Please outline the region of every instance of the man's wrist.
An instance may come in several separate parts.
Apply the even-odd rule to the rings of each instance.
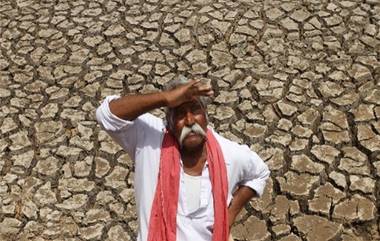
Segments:
[[[163,106],[165,107],[169,107],[170,106],[169,102],[170,104],[169,95],[169,91],[164,91],[160,92],[160,95],[162,99]]]

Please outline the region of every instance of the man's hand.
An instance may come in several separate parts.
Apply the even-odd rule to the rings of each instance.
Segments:
[[[188,83],[184,85],[178,87],[172,90],[167,91],[163,92],[163,96],[164,95],[167,102],[167,106],[171,108],[181,105],[183,103],[194,100],[196,98],[202,96],[212,96],[214,93],[210,84],[206,84],[202,83],[198,80],[193,80]]]
[[[256,192],[252,189],[248,187],[244,186],[242,186],[237,189],[233,195],[233,198],[229,207],[228,210],[229,225],[230,229],[234,223],[236,218],[242,209],[252,198],[257,196]]]

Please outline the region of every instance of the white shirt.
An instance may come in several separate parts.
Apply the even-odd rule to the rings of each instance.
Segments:
[[[202,176],[194,176],[183,173],[183,189],[185,190],[184,194],[187,208],[188,208],[188,212],[191,213],[199,209],[200,207],[200,200],[201,186]]]
[[[108,96],[98,108],[96,112],[96,116],[99,123],[106,132],[130,155],[131,159],[135,161],[135,178],[134,182],[137,213],[139,225],[137,241],[146,241],[147,239],[150,215],[156,188],[160,159],[161,146],[163,138],[165,127],[163,120],[147,113],[140,116],[133,121],[123,120],[112,114],[109,108],[109,102],[114,99],[119,98],[119,96]],[[221,147],[226,164],[228,183],[228,205],[231,201],[233,192],[239,185],[247,186],[255,190],[260,197],[261,196],[267,179],[270,173],[267,166],[259,156],[245,145],[240,145],[224,138],[212,130],[217,140]],[[186,195],[184,185],[184,173],[181,161],[181,166],[177,220],[177,241],[211,241],[214,218],[213,200],[207,163],[203,168],[201,176],[200,204],[198,210],[190,212],[185,199]]]

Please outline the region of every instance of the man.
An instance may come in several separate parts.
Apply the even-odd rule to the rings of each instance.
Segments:
[[[245,145],[240,145],[224,138],[211,129],[207,128],[208,122],[205,98],[213,95],[211,85],[205,84],[197,80],[188,81],[183,79],[172,82],[167,90],[156,93],[140,95],[110,96],[105,99],[96,112],[98,122],[128,153],[135,162],[135,194],[139,224],[138,241],[228,241],[229,230],[239,212],[250,199],[262,194],[269,171],[267,167],[261,159]],[[166,122],[148,113],[152,109],[166,107]]]

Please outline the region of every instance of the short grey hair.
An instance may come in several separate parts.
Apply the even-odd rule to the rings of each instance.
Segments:
[[[190,79],[182,75],[177,76],[179,77],[174,78],[170,81],[165,84],[164,86],[164,90],[171,90],[176,88],[182,85],[184,85],[190,82]],[[205,96],[200,96],[199,99],[201,106],[205,109],[205,113],[207,120],[208,118],[207,111],[207,106],[210,102],[210,98]],[[167,107],[165,108],[166,118],[167,126],[170,122],[170,114],[172,109]]]

